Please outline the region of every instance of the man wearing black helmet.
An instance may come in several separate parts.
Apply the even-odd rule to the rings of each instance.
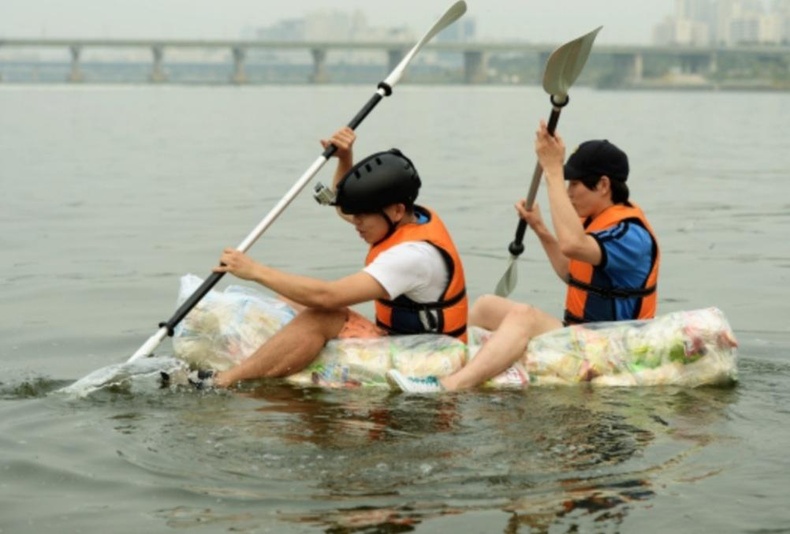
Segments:
[[[397,149],[371,155],[354,165],[352,147],[356,137],[354,131],[346,127],[338,131],[328,140],[321,140],[324,148],[335,144],[338,164],[333,180],[336,196],[332,203],[343,218],[353,224],[360,237],[370,245],[364,270],[335,281],[326,281],[284,272],[256,262],[236,249],[225,249],[214,272],[229,272],[240,278],[260,283],[292,303],[299,311],[298,315],[247,359],[229,370],[216,373],[200,373],[199,378],[221,387],[228,387],[242,380],[285,376],[298,372],[313,361],[328,340],[349,337],[376,337],[392,334],[442,333],[466,340],[468,306],[461,260],[448,232],[437,215],[428,209],[414,204],[421,184],[419,176],[412,162]],[[369,301],[375,301],[376,324],[347,307]]]
[[[561,136],[551,136],[542,121],[536,135],[535,148],[544,173],[555,236],[545,225],[537,205],[527,211],[524,200],[516,205],[519,215],[527,222],[539,239],[556,273],[568,286],[563,320],[531,306],[489,294],[477,300],[470,311],[470,323],[494,331],[475,357],[462,369],[448,376],[417,378],[404,376],[396,371],[389,371],[388,379],[402,390],[413,392],[431,392],[470,388],[498,375],[523,358],[529,341],[534,337],[569,324],[651,318],[655,315],[659,257],[657,240],[642,210],[628,200],[629,192],[626,182],[629,171],[628,158],[624,152],[605,139],[583,142],[563,166],[565,147]],[[522,371],[522,381],[529,379]]]

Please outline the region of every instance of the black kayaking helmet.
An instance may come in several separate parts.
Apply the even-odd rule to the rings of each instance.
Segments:
[[[404,204],[408,210],[412,209],[422,182],[411,160],[394,148],[387,151],[375,153],[360,161],[338,182],[335,203],[343,213],[348,215],[383,212],[384,208],[390,205],[400,203]]]

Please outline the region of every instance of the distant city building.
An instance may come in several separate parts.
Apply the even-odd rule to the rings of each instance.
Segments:
[[[473,18],[464,18],[444,29],[437,35],[436,40],[440,42],[468,42],[476,40],[476,20]]]
[[[699,45],[700,46],[711,43],[710,26],[705,23],[684,18],[680,18],[670,17],[655,27],[653,33],[654,37],[653,41],[657,44]]]
[[[405,26],[393,27],[384,27],[370,26],[364,13],[360,9],[351,13],[335,10],[325,9],[311,12],[302,18],[280,20],[271,26],[255,29],[252,33],[254,39],[277,41],[305,41],[384,42],[403,43],[408,48],[416,42],[417,37],[411,29]],[[326,59],[331,63],[366,64],[380,64],[387,59],[378,51],[358,51],[332,50]],[[466,19],[443,30],[437,37],[437,41],[452,42],[462,42],[474,40],[477,31],[474,19]],[[304,63],[312,61],[309,57],[305,57],[303,53],[298,57],[291,53],[285,52],[268,53],[257,51],[253,56],[255,60]],[[437,54],[421,54],[420,62],[435,63]]]
[[[282,20],[272,25],[255,31],[255,39],[275,41],[354,41],[358,42],[375,41],[411,42],[414,38],[410,29],[404,27],[386,28],[369,26],[363,12],[358,10],[351,13],[325,9],[311,12],[303,18]],[[351,63],[355,64],[382,63],[381,52],[357,52],[341,50],[331,52],[327,60],[332,63]],[[257,54],[254,59],[267,59],[282,62],[306,63],[313,60],[301,53],[298,57],[288,51],[268,54]]]
[[[734,45],[756,43],[773,44],[790,42],[790,0],[774,0],[769,4],[761,0],[675,0],[675,13],[654,27],[653,40],[655,44],[664,45],[672,44],[705,46],[713,44],[722,45]]]

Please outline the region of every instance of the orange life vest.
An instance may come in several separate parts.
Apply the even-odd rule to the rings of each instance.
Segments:
[[[447,266],[448,272],[448,282],[438,302],[418,303],[401,294],[393,300],[379,299],[375,302],[376,321],[378,325],[393,334],[440,333],[456,337],[467,342],[467,332],[468,299],[466,293],[464,272],[459,254],[444,224],[434,212],[423,207],[415,206],[415,212],[427,217],[428,221],[422,224],[412,223],[398,227],[390,236],[371,247],[366,259],[367,266],[382,252],[398,244],[411,241],[423,241],[429,243],[439,251]]]
[[[603,273],[599,267],[577,260],[571,259],[569,265],[568,289],[566,298],[564,319],[566,324],[572,324],[600,320],[649,319],[655,317],[657,301],[657,284],[660,256],[656,237],[642,210],[636,205],[617,204],[608,208],[592,220],[583,221],[586,233],[590,233],[606,229],[625,221],[632,221],[646,229],[652,239],[651,265],[649,273],[640,287],[615,287],[610,283],[599,284],[602,279],[609,280],[609,276],[599,276]],[[591,294],[595,295],[598,302],[602,299],[611,303],[611,317],[591,317],[588,308],[588,300]],[[615,317],[615,299],[632,299],[639,298],[633,317]]]

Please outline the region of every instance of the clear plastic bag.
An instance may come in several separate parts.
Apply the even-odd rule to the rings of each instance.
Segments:
[[[233,285],[222,291],[210,290],[174,330],[173,345],[176,356],[195,367],[225,370],[245,359],[295,316],[294,310],[284,302],[247,287]],[[178,304],[183,303],[203,282],[202,278],[189,274],[182,277],[179,291]]]
[[[620,386],[675,385],[689,387],[730,384],[737,381],[737,341],[722,311],[715,307],[667,314],[648,321],[630,321],[586,324],[559,329],[534,338],[522,359],[485,385],[496,388],[521,388],[531,385],[590,383],[596,385]],[[386,386],[386,370],[394,368],[409,376],[444,376],[459,369],[476,354],[491,332],[470,326],[469,346],[450,336],[430,334],[363,339],[331,340],[309,367],[287,378],[294,383],[338,387]],[[176,328],[173,343],[176,356],[195,367],[226,369],[245,359],[295,316],[294,310],[282,301],[251,288],[232,285],[222,292],[210,291]],[[179,302],[183,302],[204,281],[193,275],[185,275],[181,281]]]
[[[432,334],[392,336],[368,339],[346,339],[330,341],[322,350],[318,358],[305,369],[287,378],[291,382],[304,385],[311,384],[329,387],[388,386],[385,375],[388,370],[394,368],[409,376],[444,376],[458,370],[467,362],[467,345],[457,339],[448,336]]]
[[[730,384],[737,381],[737,340],[723,312],[715,307],[695,310],[674,312],[646,321],[605,322],[571,326],[546,333],[531,340],[524,358],[519,363],[528,374],[531,384],[572,384],[587,382],[597,385],[625,386],[674,385],[689,387]],[[474,328],[472,343],[481,344],[491,333]],[[505,375],[494,379],[492,386],[512,383]]]
[[[176,356],[194,367],[224,370],[247,358],[296,315],[294,310],[284,302],[255,289],[239,286],[229,286],[223,292],[211,290],[174,330],[173,345]],[[347,339],[330,341],[307,368],[289,377],[289,381],[299,384],[313,384],[329,387],[387,385],[385,374],[388,369],[396,368],[409,375],[420,376],[449,374],[462,367],[466,361],[467,347],[463,342],[448,336],[427,334],[414,336],[392,336],[370,339]],[[185,275],[181,280],[178,303],[186,300],[203,281],[195,275]]]

